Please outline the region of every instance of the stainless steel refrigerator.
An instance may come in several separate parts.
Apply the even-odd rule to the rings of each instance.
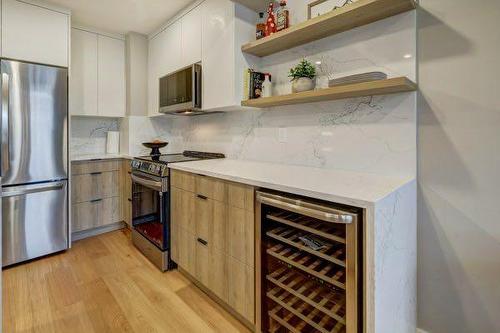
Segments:
[[[1,143],[2,221],[2,249],[3,267],[63,250],[68,249],[68,122],[68,72],[66,68],[55,67],[1,59]]]

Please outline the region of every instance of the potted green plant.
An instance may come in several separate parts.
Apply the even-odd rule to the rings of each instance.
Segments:
[[[303,58],[295,67],[290,69],[289,75],[292,79],[292,90],[294,93],[312,90],[315,88],[315,84],[316,70],[315,66],[310,62]]]

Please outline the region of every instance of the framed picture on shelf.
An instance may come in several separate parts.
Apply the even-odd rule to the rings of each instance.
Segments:
[[[310,19],[322,15],[339,8],[354,2],[354,0],[316,0],[308,4],[308,19]]]

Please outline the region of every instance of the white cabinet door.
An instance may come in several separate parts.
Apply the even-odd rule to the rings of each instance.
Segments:
[[[109,117],[124,117],[126,112],[126,98],[125,75],[125,44],[124,40],[98,35],[98,105],[99,115]]]
[[[71,66],[70,89],[71,98],[70,99],[70,115],[98,116],[97,94],[98,79],[97,75],[98,71],[98,38],[97,34],[73,28],[71,33],[72,39]]]
[[[202,5],[202,54],[203,76],[203,109],[211,109],[223,106],[234,105],[234,33],[233,29],[234,11],[234,3],[227,0],[207,0]]]
[[[59,66],[68,67],[69,25],[69,15],[47,9],[37,6],[14,0],[2,0],[2,57]]]
[[[159,63],[158,65],[159,77],[162,77],[175,71],[182,67],[181,37],[181,22],[177,21],[171,25],[161,33],[158,36],[159,40],[159,44],[160,54],[158,59]]]
[[[188,66],[201,61],[201,46],[202,42],[201,31],[202,17],[201,19],[202,11],[201,6],[198,6],[181,18],[181,24],[182,31],[181,36],[181,41],[182,45],[181,49],[182,53],[181,60],[182,58],[182,67]]]
[[[159,115],[159,74],[160,43],[160,38],[157,36],[149,40],[148,67],[148,115],[152,116]]]

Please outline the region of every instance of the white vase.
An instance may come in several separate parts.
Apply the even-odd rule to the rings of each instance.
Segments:
[[[315,87],[315,81],[312,79],[304,77],[292,80],[292,89],[293,93],[295,93],[313,90]]]

